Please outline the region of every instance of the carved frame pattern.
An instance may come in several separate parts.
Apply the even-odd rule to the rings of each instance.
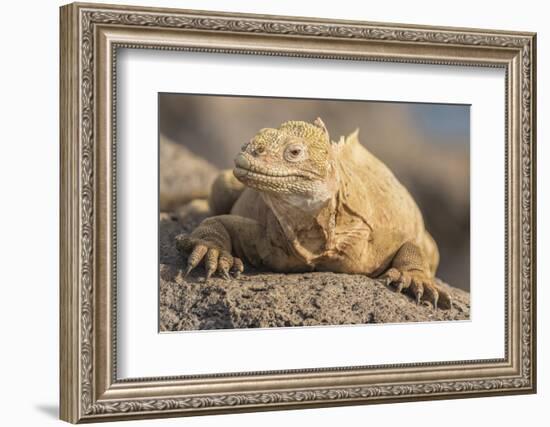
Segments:
[[[144,417],[285,408],[466,396],[506,393],[535,392],[535,192],[535,34],[350,22],[346,21],[334,22],[314,19],[225,14],[203,12],[73,4],[61,8],[62,83],[61,88],[61,126],[67,127],[62,133],[62,167],[67,165],[67,172],[62,172],[61,237],[75,244],[70,248],[62,246],[61,315],[61,417],[72,422]],[[518,187],[521,208],[518,214],[520,278],[519,301],[519,362],[515,375],[496,377],[416,382],[401,382],[397,379],[389,384],[371,384],[354,386],[313,388],[306,384],[302,388],[256,392],[220,393],[173,397],[107,398],[96,391],[97,343],[94,326],[98,312],[94,295],[100,285],[94,276],[96,269],[97,209],[96,121],[97,98],[97,32],[104,26],[157,30],[184,31],[301,38],[305,40],[391,42],[402,46],[455,47],[463,51],[475,47],[512,53],[507,72],[507,79],[518,79],[519,105],[508,105],[508,111],[519,114],[518,149],[521,157]],[[386,60],[417,63],[460,64],[487,66],[504,66],[502,61],[456,57],[429,58],[396,55],[371,55],[368,60]],[[198,47],[188,49],[201,51],[365,60],[365,56],[355,57],[347,53],[341,56],[330,52],[302,52],[230,48]],[[145,45],[129,42],[125,46],[165,49],[183,49],[172,45]],[[113,362],[111,386],[116,383],[116,362]],[[113,108],[112,126],[117,125]],[[116,61],[116,44],[112,54]]]

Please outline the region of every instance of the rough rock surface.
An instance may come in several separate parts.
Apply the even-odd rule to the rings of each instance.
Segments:
[[[160,207],[161,211],[171,210],[196,198],[207,197],[209,189],[219,170],[200,157],[194,155],[185,147],[172,141],[161,134],[160,139]]]
[[[469,319],[470,311],[469,293],[442,283],[450,292],[453,297],[454,305],[451,310],[434,310],[431,305],[416,305],[409,296],[395,292],[380,281],[357,275],[316,272],[300,274],[277,274],[255,270],[245,265],[245,273],[238,279],[224,280],[220,278],[211,278],[208,283],[204,283],[204,269],[198,268],[187,277],[183,279],[182,268],[185,264],[185,258],[175,249],[174,238],[181,233],[189,233],[208,214],[206,202],[198,200],[191,203],[170,214],[162,213],[160,219],[160,331],[174,331],[216,329],[355,324],[399,322],[416,322]]]

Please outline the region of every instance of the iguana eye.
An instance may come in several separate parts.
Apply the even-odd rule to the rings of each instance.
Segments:
[[[287,147],[286,147],[284,155],[285,159],[289,161],[294,162],[304,160],[306,156],[306,152],[305,147],[301,144],[292,144]]]

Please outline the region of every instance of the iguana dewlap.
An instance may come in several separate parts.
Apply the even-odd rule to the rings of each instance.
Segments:
[[[437,245],[425,229],[422,216],[414,200],[389,169],[358,142],[358,130],[337,142],[331,142],[328,132],[320,118],[312,124],[299,121],[284,122],[278,129],[264,128],[243,147],[236,157],[233,171],[224,171],[213,184],[209,204],[214,216],[207,218],[188,236],[178,236],[178,248],[189,253],[186,274],[204,260],[207,278],[216,273],[227,278],[231,271],[237,275],[244,270],[242,261],[277,272],[299,272],[316,270],[362,274],[371,277],[381,277],[401,290],[408,289],[418,302],[425,300],[447,309],[451,304],[450,295],[439,287],[434,280],[439,260]]]

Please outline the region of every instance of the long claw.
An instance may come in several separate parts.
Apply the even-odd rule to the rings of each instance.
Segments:
[[[412,280],[410,276],[404,275],[402,275],[401,280],[402,290],[403,288],[405,289],[409,288]]]
[[[193,266],[192,265],[188,265],[184,273],[183,277],[186,278],[189,274],[193,268]]]
[[[430,282],[424,282],[423,285],[424,290],[427,297],[426,299],[430,302],[430,306],[431,304],[436,312],[438,308],[438,303],[440,296],[440,294],[435,284],[433,284]]]
[[[242,273],[244,270],[244,265],[241,259],[237,257],[234,257],[233,262],[233,267],[231,268],[237,272]]]
[[[424,292],[424,288],[421,282],[413,279],[411,282],[411,289],[414,296],[415,296],[416,304],[419,305],[422,299]]]
[[[183,277],[186,277],[191,271],[191,270],[197,266],[203,258],[206,253],[207,253],[208,249],[205,245],[197,245],[189,256],[187,262],[187,267]]]
[[[222,251],[219,257],[218,264],[218,272],[224,279],[229,280],[230,278],[229,271],[233,266],[234,262],[233,258],[230,253],[223,251]]]
[[[439,294],[439,298],[438,303],[439,307],[443,308],[444,309],[451,309],[453,308],[453,304],[451,295],[447,292],[442,290]]]
[[[401,273],[396,269],[393,267],[386,271],[382,277],[386,279],[386,283],[389,285],[394,282],[397,282],[401,277]]]
[[[216,249],[209,249],[206,255],[205,265],[206,269],[206,280],[209,280],[211,276],[215,273],[216,270],[218,265],[218,261],[219,251]]]
[[[243,271],[244,271],[244,267],[243,263],[240,258],[234,256],[233,260],[233,264],[231,268],[231,274],[232,272],[234,278],[238,279]]]
[[[397,286],[396,291],[397,293],[401,293],[403,289],[404,285],[403,281],[399,281]]]

